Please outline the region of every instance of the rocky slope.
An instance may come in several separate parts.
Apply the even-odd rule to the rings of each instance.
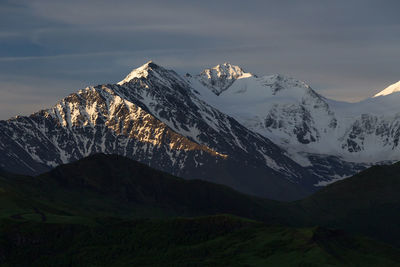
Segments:
[[[133,71],[121,83],[95,86],[86,88],[70,95],[51,108],[28,116],[23,116],[0,122],[0,149],[5,152],[0,157],[1,166],[10,171],[34,174],[42,172],[58,165],[76,160],[91,154],[100,152],[124,155],[161,170],[188,178],[199,178],[229,185],[243,192],[279,199],[290,199],[297,198],[313,190],[310,186],[316,182],[316,177],[285,155],[285,151],[266,138],[248,129],[229,116],[201,100],[193,93],[189,84],[173,71],[167,70],[150,62]]]

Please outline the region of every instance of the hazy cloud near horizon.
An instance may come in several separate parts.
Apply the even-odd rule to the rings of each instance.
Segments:
[[[12,0],[0,2],[0,120],[19,114],[28,114],[42,108],[51,106],[60,98],[88,85],[117,82],[123,78],[132,68],[137,67],[151,59],[159,64],[180,72],[198,73],[203,69],[224,62],[230,62],[259,75],[283,73],[305,81],[323,95],[340,100],[357,101],[368,97],[400,79],[398,67],[400,60],[400,18],[397,13],[400,8],[400,1],[343,0],[333,1],[208,1],[97,1]]]

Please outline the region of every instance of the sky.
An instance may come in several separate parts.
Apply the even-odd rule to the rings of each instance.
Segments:
[[[281,73],[303,80],[319,93],[330,98],[352,102],[359,101],[375,94],[391,84],[400,80],[400,0],[337,0],[333,1],[313,0],[291,1],[287,0],[241,1],[232,0],[228,1],[206,0],[201,1],[177,0],[152,1],[118,0],[111,1],[99,0],[94,1],[74,0],[63,1],[51,0],[0,0],[0,119],[7,119],[16,115],[26,115],[51,106],[67,95],[87,86],[120,81],[133,69],[151,60],[160,65],[183,74],[187,72],[195,74],[206,68],[222,63],[228,62],[260,76]]]

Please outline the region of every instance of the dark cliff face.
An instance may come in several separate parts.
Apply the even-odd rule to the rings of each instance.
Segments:
[[[0,149],[5,152],[0,155],[0,166],[10,171],[27,174],[35,174],[43,172],[63,163],[70,162],[95,153],[119,154],[139,161],[155,168],[187,178],[198,178],[232,186],[236,189],[251,194],[284,200],[295,199],[305,195],[313,190],[311,185],[316,182],[316,177],[286,156],[284,151],[269,140],[249,130],[230,117],[215,109],[196,97],[187,83],[174,72],[163,68],[153,63],[149,63],[141,68],[141,72],[122,83],[88,87],[70,95],[48,110],[43,110],[31,115],[0,122]]]

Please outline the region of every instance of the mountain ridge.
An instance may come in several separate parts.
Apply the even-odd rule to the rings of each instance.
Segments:
[[[199,93],[200,97],[236,119],[248,128],[270,139],[288,151],[291,156],[299,163],[305,166],[321,164],[313,161],[312,156],[317,155],[335,156],[341,159],[341,164],[351,164],[358,170],[379,162],[399,160],[398,136],[400,132],[398,121],[400,111],[396,105],[396,101],[388,98],[372,98],[356,103],[349,103],[333,101],[322,96],[305,83],[296,79],[279,75],[258,78],[252,77],[237,80],[228,89],[218,95],[208,93],[209,90],[196,81],[196,76],[188,77],[195,91]]]
[[[244,192],[276,198],[294,199],[311,192],[312,188],[299,184],[297,180],[303,177],[310,180],[304,182],[311,184],[315,182],[310,173],[286,156],[284,151],[269,140],[245,128],[235,120],[197,98],[189,88],[188,84],[175,73],[149,62],[139,69],[147,72],[146,76],[133,77],[137,74],[133,71],[127,82],[120,85],[103,85],[88,87],[61,100],[55,107],[36,113],[29,117],[20,117],[12,120],[0,122],[0,127],[5,134],[0,135],[0,148],[10,152],[0,155],[0,163],[10,170],[21,171],[21,164],[30,174],[44,171],[59,164],[69,162],[97,152],[116,153],[129,156],[153,167],[184,177],[199,178],[229,185]],[[251,175],[249,180],[246,173]]]
[[[231,186],[243,192],[260,196],[289,200],[298,199],[319,189],[319,186],[347,177],[373,164],[399,160],[400,115],[380,114],[378,107],[390,106],[389,110],[398,110],[393,98],[389,106],[385,97],[373,98],[355,105],[334,102],[320,95],[304,82],[284,75],[275,75],[259,77],[246,72],[241,68],[228,63],[208,69],[209,73],[202,76],[190,75],[182,77],[172,70],[168,70],[150,61],[131,72],[119,84],[107,84],[88,87],[66,97],[53,107],[33,114],[0,122],[0,150],[7,152],[0,155],[0,167],[29,174],[44,172],[51,168],[98,152],[115,153],[128,156],[156,168],[179,176],[199,178]],[[221,80],[219,93],[208,85]]]

